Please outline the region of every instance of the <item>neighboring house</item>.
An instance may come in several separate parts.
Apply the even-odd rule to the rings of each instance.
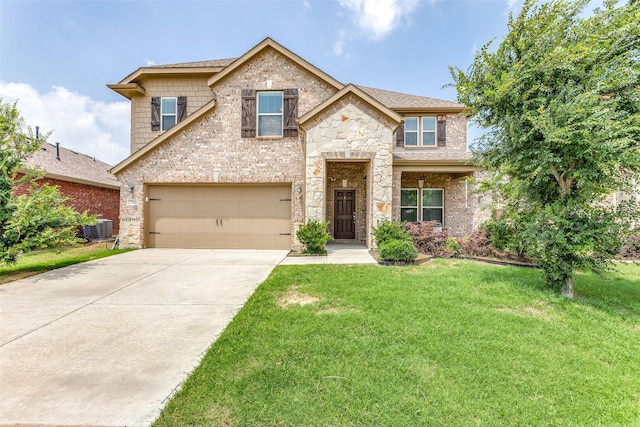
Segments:
[[[305,221],[329,219],[331,233],[338,241],[361,242],[374,247],[372,228],[385,219],[414,221],[438,219],[451,234],[461,236],[470,233],[480,219],[478,205],[467,180],[478,170],[469,164],[471,154],[467,152],[465,106],[454,102],[341,83],[268,37],[239,58],[140,68],[119,83],[107,86],[131,100],[131,155],[111,170],[121,183],[121,244],[129,247],[299,248],[295,233]]]
[[[79,212],[87,211],[91,214],[97,214],[99,219],[111,220],[114,234],[118,234],[119,226],[120,192],[120,185],[115,177],[109,171],[111,166],[92,157],[64,148],[58,144],[43,143],[40,149],[31,156],[26,162],[27,167],[36,168],[45,172],[44,177],[39,182],[58,187],[62,194],[72,199],[67,203]],[[14,194],[18,195],[23,194],[27,191],[27,185],[15,186]],[[18,179],[23,174],[17,174]]]

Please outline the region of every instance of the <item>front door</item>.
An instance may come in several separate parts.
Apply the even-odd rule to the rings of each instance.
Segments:
[[[334,239],[355,239],[355,190],[335,190],[335,197],[334,228]]]

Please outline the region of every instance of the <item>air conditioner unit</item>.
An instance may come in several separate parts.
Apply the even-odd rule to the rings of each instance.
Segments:
[[[103,239],[107,239],[112,237],[112,220],[99,219],[96,225],[91,225],[83,226],[83,230],[84,238],[91,240],[97,239],[98,240]]]

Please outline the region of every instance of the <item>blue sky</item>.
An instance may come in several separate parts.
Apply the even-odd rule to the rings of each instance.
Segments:
[[[448,65],[467,70],[476,50],[494,37],[498,43],[505,33],[509,10],[519,10],[521,0],[347,0],[181,1],[177,0],[97,1],[0,0],[0,96],[4,102],[18,101],[18,107],[28,125],[40,127],[41,131],[53,131],[49,141],[96,157],[113,165],[129,155],[129,101],[106,87],[108,83],[116,83],[140,66],[233,57],[238,57],[268,36],[272,38],[343,83],[353,83],[401,92],[452,100],[456,99],[455,89],[441,87],[451,82]],[[473,129],[469,139],[479,134]]]

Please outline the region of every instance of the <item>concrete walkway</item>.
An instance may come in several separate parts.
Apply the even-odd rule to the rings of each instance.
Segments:
[[[63,268],[0,286],[0,424],[124,426],[148,426],[157,416],[171,394],[198,364],[202,356],[257,287],[286,256],[287,251],[145,249]]]
[[[327,256],[287,256],[279,265],[293,265],[316,264],[378,264],[370,254],[365,245],[345,243],[328,243],[326,246],[327,252]]]

